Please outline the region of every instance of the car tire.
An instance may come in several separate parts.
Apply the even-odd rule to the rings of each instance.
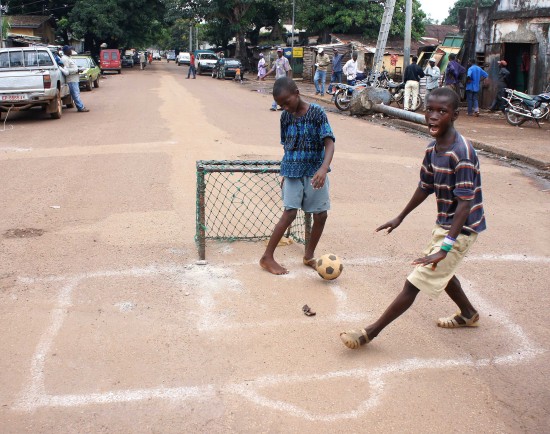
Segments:
[[[86,91],[92,91],[92,86],[93,82],[91,76],[90,79],[86,82],[86,86],[85,84]]]
[[[121,70],[120,69],[116,71],[118,72],[116,73],[121,74]]]
[[[202,70],[200,66],[197,68],[197,73],[198,75],[202,75]]]
[[[96,80],[93,81],[93,84],[95,88],[99,88],[100,85],[99,80],[99,74],[97,78],[96,79]]]
[[[50,113],[51,118],[54,119],[60,119],[62,116],[62,102],[61,95],[59,90],[57,90],[55,101],[56,107],[56,111],[52,113]]]

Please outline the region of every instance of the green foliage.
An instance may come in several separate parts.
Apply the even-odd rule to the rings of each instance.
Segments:
[[[471,7],[475,7],[475,0],[457,0],[453,7],[449,8],[449,16],[441,23],[447,25],[458,25],[458,11],[463,8]],[[490,6],[494,4],[495,0],[479,0],[479,7],[483,7]]]
[[[91,37],[97,42],[107,42],[110,47],[145,47],[155,42],[162,32],[161,18],[164,14],[164,7],[159,1],[141,0],[77,0],[68,17],[71,24],[71,31],[78,37]]]
[[[367,0],[343,0],[336,2],[329,0],[318,0],[314,3],[307,0],[298,0],[297,7],[297,27],[306,28],[310,34],[346,33],[353,34],[361,34],[366,37],[376,39],[378,35],[383,14],[383,2],[378,3]],[[405,0],[397,0],[394,11],[390,32],[390,36],[404,36],[405,20]],[[413,9],[412,34],[413,39],[423,36],[425,14],[422,10],[418,1],[413,0]]]

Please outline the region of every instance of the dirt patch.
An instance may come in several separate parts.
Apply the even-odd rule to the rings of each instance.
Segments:
[[[45,231],[41,229],[31,228],[16,228],[14,229],[10,229],[3,233],[4,238],[25,238],[38,237],[44,235]]]

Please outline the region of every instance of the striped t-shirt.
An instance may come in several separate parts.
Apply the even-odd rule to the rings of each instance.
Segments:
[[[451,147],[446,152],[435,152],[435,141],[429,144],[426,151],[421,170],[419,187],[429,193],[435,193],[438,213],[436,223],[446,229],[450,229],[452,224],[457,205],[456,197],[464,200],[473,201],[470,213],[464,225],[465,229],[478,233],[486,229],[486,224],[483,207],[480,168],[476,152],[472,145],[463,138],[460,134],[456,133],[455,140]]]

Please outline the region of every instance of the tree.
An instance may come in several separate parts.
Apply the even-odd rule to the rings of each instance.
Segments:
[[[443,20],[442,24],[447,25],[458,25],[458,11],[461,9],[471,7],[475,7],[475,0],[457,0],[453,7],[449,8],[449,16],[444,20]],[[479,7],[483,7],[490,6],[496,1],[494,0],[479,0]]]
[[[361,34],[368,38],[377,38],[384,10],[383,6],[384,2],[379,3],[368,0],[343,0],[336,2],[329,0],[318,0],[314,2],[307,0],[298,0],[297,7],[297,23],[300,27],[305,28],[311,33],[318,33],[321,37],[321,42],[326,43],[330,41],[329,32]],[[392,23],[390,30],[390,36],[404,36],[405,20],[405,0],[396,0]],[[418,0],[413,0],[412,38],[417,39],[423,36],[425,14],[422,10]]]
[[[105,41],[110,47],[141,47],[146,46],[154,42],[156,38],[160,36],[162,29],[160,21],[164,14],[164,6],[160,1],[140,0],[96,0],[92,2],[88,0],[77,0],[68,17],[71,32],[78,37],[83,37],[85,41],[85,48],[96,53],[100,44]]]

